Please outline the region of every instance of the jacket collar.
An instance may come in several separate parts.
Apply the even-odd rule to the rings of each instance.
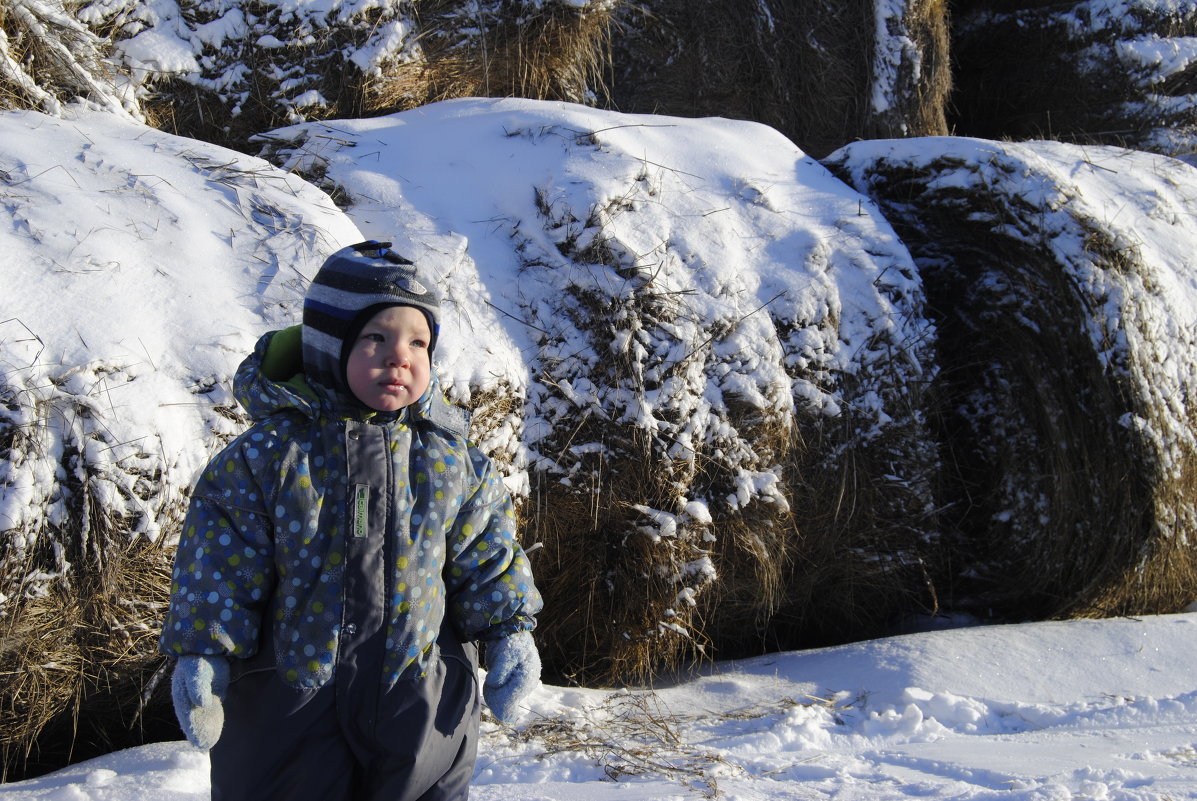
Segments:
[[[282,411],[293,410],[313,419],[325,414],[337,419],[352,419],[382,423],[398,420],[414,425],[425,421],[461,438],[468,436],[469,412],[448,403],[440,388],[439,379],[434,371],[427,389],[418,401],[394,413],[383,413],[368,409],[354,399],[312,380],[304,374],[302,364],[301,325],[278,331],[272,331],[260,337],[253,351],[241,364],[234,377],[234,395],[254,421],[258,421]]]

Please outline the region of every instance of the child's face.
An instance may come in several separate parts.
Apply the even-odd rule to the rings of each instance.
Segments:
[[[355,397],[368,407],[380,411],[395,411],[417,401],[429,386],[431,372],[429,348],[431,333],[425,314],[412,306],[394,306],[379,311],[365,325],[351,347],[346,366],[346,380]]]

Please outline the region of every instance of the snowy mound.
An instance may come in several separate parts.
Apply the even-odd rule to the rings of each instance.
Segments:
[[[347,204],[347,213],[365,234],[393,239],[399,252],[435,268],[448,297],[441,371],[450,396],[477,407],[477,439],[505,462],[513,487],[526,498],[527,542],[542,541],[538,574],[562,607],[590,606],[614,627],[569,619],[569,634],[599,640],[572,642],[571,655],[614,653],[615,674],[697,644],[705,637],[694,614],[712,586],[729,630],[743,636],[779,606],[785,566],[794,548],[792,500],[810,496],[821,475],[839,484],[842,454],[881,450],[907,532],[929,505],[921,481],[928,471],[918,393],[929,375],[931,330],[921,317],[921,290],[910,257],[884,220],[858,196],[773,130],[753,123],[614,114],[565,103],[450,101],[383,118],[299,125],[267,135],[269,158],[314,180]],[[870,542],[859,562],[901,564],[904,542]]]
[[[0,654],[5,706],[0,715],[4,754],[25,754],[45,726],[48,733],[37,749],[47,759],[65,759],[73,737],[108,742],[139,715],[162,659],[156,655],[157,632],[168,587],[172,545],[192,481],[217,446],[241,430],[242,416],[227,386],[236,367],[263,331],[294,321],[309,277],[334,248],[361,239],[353,225],[322,192],[256,158],[167,134],[105,114],[78,113],[61,120],[28,111],[0,114],[0,173],[9,223],[0,232],[4,294],[0,330],[0,607],[7,645]]]
[[[230,433],[231,398],[225,383],[262,330],[295,319],[307,280],[330,250],[359,236],[352,225],[320,191],[260,160],[97,113],[62,121],[35,113],[11,112],[1,117],[0,166],[11,223],[0,234],[5,260],[5,318],[0,325],[5,460],[0,463],[0,528],[9,533],[8,545],[34,545],[43,526],[69,531],[78,491],[94,497],[107,513],[126,519],[127,532],[158,538],[161,510],[177,502],[219,435]]]

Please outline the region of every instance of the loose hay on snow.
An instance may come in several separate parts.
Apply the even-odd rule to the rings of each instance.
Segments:
[[[1012,617],[1083,616],[1176,612],[1197,597],[1197,500],[1192,487],[1197,447],[1197,319],[1189,252],[1172,252],[1179,230],[1197,232],[1197,177],[1189,166],[1163,157],[1111,148],[1083,148],[1046,142],[1018,145],[969,140],[940,140],[933,144],[863,143],[845,148],[828,159],[833,168],[880,204],[912,250],[924,276],[930,311],[940,330],[941,390],[945,399],[941,429],[956,487],[949,489],[962,594],[971,594],[981,610]]]

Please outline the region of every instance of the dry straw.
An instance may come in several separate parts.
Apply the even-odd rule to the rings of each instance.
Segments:
[[[197,81],[194,76],[164,76],[153,83],[154,93],[145,110],[159,128],[244,149],[250,136],[298,121],[368,116],[401,111],[440,100],[474,96],[527,98],[591,102],[602,95],[602,74],[609,34],[609,5],[598,3],[592,7],[563,3],[422,0],[408,7],[414,31],[405,50],[372,72],[364,72],[346,56],[362,46],[385,23],[395,21],[396,12],[372,10],[317,27],[302,15],[281,16],[277,8],[267,12],[279,18],[261,25],[286,45],[266,48],[249,39],[219,55],[218,64]],[[300,106],[297,99],[311,96],[310,91],[318,91],[323,101]],[[224,73],[237,77],[235,95],[225,87]]]
[[[899,14],[879,24],[874,1],[789,0],[647,0],[627,4],[616,14],[619,23],[613,43],[612,98],[622,111],[752,119],[775,127],[816,158],[859,138],[947,134],[945,111],[950,85],[947,3],[942,0],[912,0],[901,5]],[[873,102],[874,96],[887,98],[883,104]]]
[[[64,104],[80,96],[119,113],[122,108],[114,82],[114,71],[105,61],[110,43],[86,27],[59,2],[48,0],[29,2],[25,0],[1,0],[0,5],[0,108],[11,109],[33,108],[52,114],[58,113]]]
[[[994,138],[1050,138],[1070,142],[1116,144],[1175,156],[1197,152],[1197,106],[1190,100],[1197,89],[1197,67],[1163,54],[1184,52],[1197,32],[1197,7],[1192,4],[1131,2],[1121,4],[1070,2],[1037,5],[1033,8],[964,9],[953,29],[953,50],[958,66],[956,78],[959,90],[955,99],[957,133]]]
[[[1132,246],[1135,221],[1129,206],[1112,215],[1072,209],[1078,190],[1058,173],[1047,173],[1032,152],[991,144],[967,159],[954,155],[907,160],[900,156],[853,162],[849,151],[834,166],[879,202],[919,262],[940,336],[942,410],[939,438],[950,454],[944,488],[958,574],[957,596],[977,603],[976,612],[1015,619],[1176,612],[1192,601],[1197,589],[1197,559],[1189,543],[1197,527],[1193,496],[1194,442],[1192,387],[1165,370],[1164,360],[1150,355],[1158,346],[1175,350],[1179,362],[1192,358],[1193,334],[1159,344],[1150,321],[1179,312],[1161,289],[1167,268]],[[1186,167],[1175,162],[1130,162],[1135,154],[1117,150],[1089,169],[1099,176]],[[1086,153],[1078,148],[1072,155],[1083,173]],[[1074,255],[1057,242],[1084,243]]]
[[[4,775],[96,755],[143,740],[146,729],[161,729],[165,696],[153,694],[163,660],[157,653],[157,636],[168,593],[173,551],[130,533],[135,522],[117,514],[96,496],[101,476],[85,456],[84,442],[73,442],[62,451],[63,482],[59,501],[69,507],[59,522],[49,522],[47,513],[22,531],[8,530],[0,570],[4,599],[0,621],[0,756]],[[6,418],[0,426],[6,460],[18,453],[34,456],[40,433]],[[163,522],[182,516],[179,505],[159,511]],[[69,409],[57,403],[57,413],[91,415],[84,405]],[[13,410],[23,395],[9,397],[9,409]]]

